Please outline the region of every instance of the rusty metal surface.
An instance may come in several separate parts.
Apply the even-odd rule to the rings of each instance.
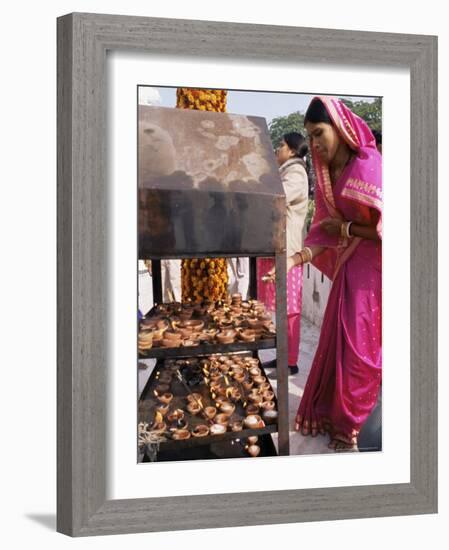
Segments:
[[[265,119],[257,117],[147,106],[139,106],[139,258],[197,254],[272,253],[281,251],[285,237],[285,198]]]

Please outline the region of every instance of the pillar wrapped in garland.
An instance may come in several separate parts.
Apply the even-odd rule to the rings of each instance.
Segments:
[[[226,259],[220,258],[205,258],[201,259],[182,259],[182,301],[190,301],[198,303],[204,300],[214,302],[223,300],[227,297],[228,276]],[[177,88],[177,108],[192,109],[207,111],[226,112],[227,90]]]

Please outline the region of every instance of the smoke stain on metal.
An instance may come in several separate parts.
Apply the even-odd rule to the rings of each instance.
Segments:
[[[285,199],[276,161],[265,121],[261,118],[230,114],[145,106],[139,106],[139,257],[145,257],[157,255],[166,256],[193,254],[271,253],[282,250],[285,237]]]

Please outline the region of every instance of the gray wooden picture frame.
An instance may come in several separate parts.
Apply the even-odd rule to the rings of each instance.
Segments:
[[[58,18],[58,362],[57,531],[73,536],[159,531],[432,513],[437,512],[437,37],[429,36],[288,27],[75,13]],[[106,54],[108,50],[130,50],[149,53],[235,59],[239,58],[336,64],[347,63],[410,68],[411,82],[411,356],[411,470],[410,483],[224,494],[138,499],[106,500],[106,399],[105,395],[107,364],[107,251],[108,245],[106,157]]]

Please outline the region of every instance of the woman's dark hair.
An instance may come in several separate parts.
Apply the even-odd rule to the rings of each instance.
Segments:
[[[308,122],[315,123],[323,123],[332,124],[332,121],[323,103],[320,99],[314,99],[310,104],[307,110],[305,115],[304,124]]]
[[[381,132],[376,130],[372,130],[373,136],[374,136],[376,141],[376,145],[382,144],[382,134]]]
[[[283,139],[289,148],[294,152],[296,156],[302,159],[308,152],[308,148],[307,143],[305,137],[301,133],[297,132],[291,132],[283,135]]]
[[[310,158],[308,154],[309,150],[306,139],[301,133],[297,132],[291,132],[283,135],[283,139],[289,148],[294,152],[296,157],[299,158],[301,163],[306,171],[308,177],[310,176],[311,166]],[[309,185],[311,183],[309,178]]]

